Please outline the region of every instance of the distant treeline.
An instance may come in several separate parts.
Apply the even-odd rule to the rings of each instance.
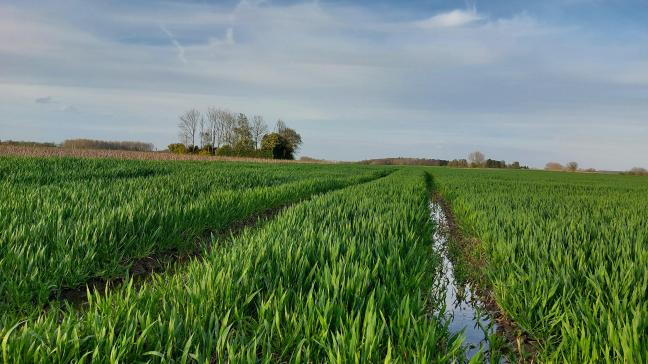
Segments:
[[[460,168],[499,168],[522,169],[528,169],[528,166],[522,166],[518,161],[508,164],[502,160],[487,159],[482,153],[477,151],[470,154],[467,159],[455,159],[451,160],[437,159],[413,158],[403,158],[405,157],[391,158],[373,159],[361,161],[360,164],[379,165],[409,165],[432,166],[444,166]]]
[[[142,151],[146,152],[153,151],[155,148],[152,143],[148,143],[136,141],[108,141],[85,139],[68,139],[62,143],[61,147],[71,149],[96,149],[115,150],[138,151]]]
[[[410,158],[399,157],[395,158],[389,158],[362,160],[359,164],[378,165],[412,165],[435,166],[447,166],[449,162],[448,160],[433,159],[415,158]]]
[[[73,149],[93,149],[114,150],[137,151],[153,151],[155,148],[153,144],[136,141],[108,141],[85,139],[69,139],[59,144],[51,142],[16,141],[9,140],[5,141],[0,141],[0,145],[27,147],[43,147]]]
[[[3,141],[0,141],[0,145],[12,146],[29,147],[58,147],[59,145],[55,143],[51,142],[42,142],[24,141],[20,141],[7,140]]]
[[[644,168],[639,167],[635,167],[631,169],[628,171],[620,173],[626,175],[643,176],[648,176],[648,170]]]

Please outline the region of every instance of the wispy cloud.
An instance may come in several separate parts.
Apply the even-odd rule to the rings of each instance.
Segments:
[[[45,97],[41,97],[37,98],[34,100],[36,103],[43,104],[47,104],[54,103],[54,101],[52,97],[51,96],[47,96]]]
[[[53,99],[53,97],[49,96],[44,96],[46,97],[40,97],[33,100],[37,103],[42,104],[59,104],[60,102]],[[63,112],[74,113],[78,112],[78,108],[74,105],[70,104],[65,104],[58,107],[59,111]]]
[[[416,22],[419,27],[427,29],[450,28],[459,27],[473,23],[483,19],[483,17],[479,14],[474,6],[467,9],[458,9],[443,13],[438,14],[424,20]]]
[[[268,121],[281,117],[300,130],[306,141],[303,153],[335,159],[356,159],[389,155],[422,155],[455,158],[477,148],[496,159],[516,159],[541,166],[549,159],[570,160],[567,139],[608,146],[606,150],[583,155],[579,163],[611,168],[615,161],[626,161],[630,167],[648,153],[647,101],[648,85],[645,46],[648,42],[648,32],[615,33],[613,41],[582,26],[545,21],[533,12],[516,11],[502,15],[482,5],[442,12],[418,11],[393,13],[380,7],[351,6],[328,2],[243,2],[236,6],[214,3],[167,1],[152,9],[135,3],[117,7],[104,3],[71,0],[55,5],[30,6],[17,3],[10,12],[0,3],[0,105],[10,116],[0,121],[0,128],[20,132],[25,128],[10,128],[8,123],[33,125],[47,140],[75,137],[80,123],[98,139],[109,128],[113,138],[129,136],[167,146],[176,137],[176,118],[185,108],[217,106],[264,115]],[[56,103],[56,107],[33,107],[37,95],[45,103]],[[90,15],[70,16],[76,12]]]
[[[209,45],[212,46],[231,46],[236,44],[235,38],[234,35],[234,29],[233,27],[229,27],[225,30],[225,34],[224,37],[210,37],[209,40]]]
[[[185,49],[175,37],[164,25],[160,24],[159,26],[162,31],[168,36],[170,42],[173,44],[177,51],[177,56],[179,60],[183,63],[187,64],[187,60],[185,56]]]
[[[78,112],[78,108],[76,106],[72,105],[63,105],[62,107],[61,105],[60,111],[65,112],[71,113],[75,113]]]
[[[231,27],[226,28],[225,43],[231,45],[235,44],[234,33],[234,29]]]

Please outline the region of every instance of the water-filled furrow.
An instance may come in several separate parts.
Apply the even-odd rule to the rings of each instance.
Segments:
[[[442,301],[446,306],[438,310],[443,313],[449,322],[449,329],[452,334],[460,334],[464,337],[463,344],[468,359],[472,358],[481,351],[487,357],[489,348],[488,337],[496,333],[497,325],[489,316],[484,304],[475,293],[469,282],[459,282],[455,277],[454,266],[448,255],[448,246],[450,238],[447,218],[442,206],[432,200],[430,204],[431,219],[435,222],[436,226],[433,236],[433,247],[442,256],[442,266],[439,274],[441,293],[446,298]]]

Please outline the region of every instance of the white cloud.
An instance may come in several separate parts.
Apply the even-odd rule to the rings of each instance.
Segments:
[[[0,4],[0,107],[10,110],[6,121],[36,125],[61,139],[71,137],[79,130],[71,123],[80,123],[98,139],[102,131],[111,130],[112,138],[134,137],[164,146],[175,140],[177,115],[187,108],[213,105],[265,116],[267,121],[282,117],[308,137],[303,153],[339,159],[371,157],[372,150],[381,153],[419,155],[436,146],[437,134],[445,137],[445,157],[459,157],[463,148],[507,148],[517,154],[493,156],[497,158],[531,160],[543,149],[568,153],[557,147],[555,133],[578,139],[579,130],[589,130],[588,139],[592,145],[605,144],[610,131],[600,125],[616,122],[617,138],[625,132],[642,137],[624,141],[623,159],[638,165],[638,156],[648,153],[640,139],[648,140],[647,129],[639,120],[648,120],[646,108],[646,63],[641,61],[645,42],[627,42],[622,48],[612,48],[600,39],[580,29],[550,26],[525,13],[502,19],[484,15],[471,8],[434,15],[423,21],[413,22],[414,15],[396,20],[378,12],[314,2],[285,5],[244,2],[233,8],[215,5],[164,2],[152,12],[149,7],[117,8],[107,7],[105,11],[90,11],[97,3],[77,2],[87,16],[68,20],[64,11],[54,12],[38,8],[7,11]],[[33,107],[36,95],[54,95],[60,104],[82,105],[82,114],[53,113],[46,107]],[[361,152],[347,149],[331,150],[320,136],[361,140],[367,148]],[[388,151],[380,148],[385,136],[396,135]],[[591,154],[591,160],[610,158],[610,148],[605,155]]]
[[[458,9],[435,15],[427,19],[416,22],[419,27],[427,29],[450,28],[459,27],[473,23],[483,19],[485,19],[477,12],[475,7],[463,10]]]

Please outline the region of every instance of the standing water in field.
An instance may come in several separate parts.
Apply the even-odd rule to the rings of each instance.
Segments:
[[[445,309],[444,313],[449,322],[449,330],[451,334],[462,333],[464,338],[463,344],[468,359],[472,358],[481,350],[484,355],[488,354],[489,345],[488,337],[496,332],[497,326],[489,317],[483,303],[473,291],[469,282],[459,282],[455,279],[454,266],[448,256],[449,231],[447,217],[441,205],[431,200],[430,205],[431,217],[436,226],[433,236],[433,247],[442,256],[442,265],[439,277],[443,281],[439,282],[440,291],[445,297]]]

